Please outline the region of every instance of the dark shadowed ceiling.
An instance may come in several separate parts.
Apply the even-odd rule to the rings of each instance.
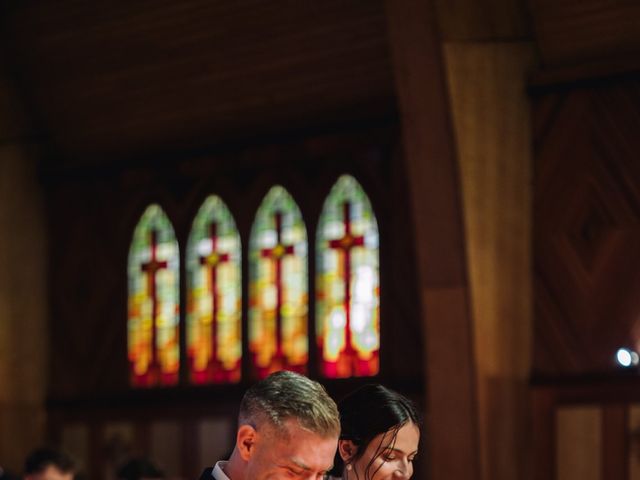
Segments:
[[[35,130],[49,148],[49,154],[59,165],[94,164],[121,159],[152,156],[213,145],[224,139],[245,138],[345,122],[392,116],[395,108],[383,2],[367,0],[284,1],[238,0],[162,0],[127,2],[98,2],[78,0],[10,2],[5,8],[3,40],[9,71]]]
[[[39,144],[44,146],[48,161],[59,166],[92,165],[139,159],[149,160],[240,140],[389,119],[397,115],[384,0],[138,0],[134,1],[40,0],[0,0],[0,98],[5,77],[10,79]],[[640,69],[640,1],[628,0],[431,0],[443,42],[535,41],[541,67],[532,84],[552,84]]]

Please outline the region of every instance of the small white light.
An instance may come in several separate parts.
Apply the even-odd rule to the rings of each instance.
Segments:
[[[620,348],[616,354],[616,358],[619,365],[625,368],[633,366],[637,366],[640,360],[638,354],[634,351],[630,350],[626,348]]]

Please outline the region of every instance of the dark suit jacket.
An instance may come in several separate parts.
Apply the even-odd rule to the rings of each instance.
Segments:
[[[208,468],[204,470],[199,480],[211,480],[213,479],[212,474],[213,468]]]

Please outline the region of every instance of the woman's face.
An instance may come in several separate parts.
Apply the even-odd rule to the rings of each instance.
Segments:
[[[399,429],[394,443],[393,430],[377,435],[366,447],[364,453],[351,464],[351,470],[346,471],[343,477],[349,480],[353,479],[368,480],[389,480],[410,479],[413,473],[413,461],[417,453],[420,434],[418,427],[410,421]],[[346,467],[350,463],[343,454]],[[345,448],[340,448],[341,455]]]

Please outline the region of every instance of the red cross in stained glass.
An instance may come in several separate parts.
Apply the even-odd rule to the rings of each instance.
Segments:
[[[157,256],[157,231],[153,229],[150,233],[150,243],[151,257],[149,261],[141,265],[141,270],[147,274],[147,290],[148,294],[151,298],[152,304],[152,313],[151,317],[152,321],[152,359],[150,367],[151,375],[151,382],[155,382],[155,377],[157,373],[157,328],[158,304],[156,276],[157,272],[168,267],[167,261],[158,261]]]
[[[294,254],[294,245],[284,245],[281,240],[282,226],[282,212],[276,212],[274,216],[275,220],[276,234],[276,245],[272,248],[260,250],[262,258],[267,258],[272,259],[275,263],[276,302],[276,352],[274,360],[279,361],[283,359],[282,343],[282,300],[283,296],[282,273],[282,261],[285,256]]]
[[[350,214],[351,206],[349,202],[343,203],[343,213],[344,235],[340,238],[329,241],[329,247],[336,250],[341,251],[343,260],[344,284],[344,309],[346,316],[346,323],[345,327],[346,331],[345,353],[349,359],[353,358],[354,352],[351,337],[351,311],[350,307],[351,299],[351,286],[350,282],[351,276],[351,250],[352,248],[364,245],[364,236],[353,236],[351,232],[351,227]]]
[[[218,327],[217,323],[218,319],[219,303],[218,287],[217,282],[217,274],[218,266],[229,261],[230,258],[228,253],[219,253],[217,245],[218,240],[217,231],[217,224],[213,221],[210,226],[210,232],[211,252],[206,256],[199,257],[200,264],[208,268],[210,273],[212,308],[212,324],[211,339],[212,345],[211,356],[209,360],[209,369],[212,380],[217,381],[223,381],[227,378],[218,378],[222,373],[218,359],[218,350],[217,346],[218,338]]]

